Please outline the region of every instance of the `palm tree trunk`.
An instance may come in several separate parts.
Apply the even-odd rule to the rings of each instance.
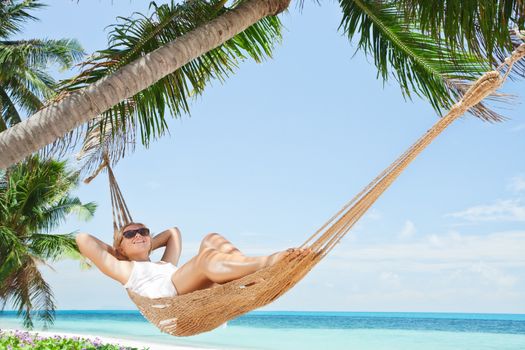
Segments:
[[[80,125],[94,118],[121,101],[136,94],[196,58],[225,42],[266,16],[279,14],[288,7],[290,0],[248,0],[243,4],[208,23],[123,67],[111,75],[42,109],[26,120],[0,133],[0,169],[6,168],[51,143]]]

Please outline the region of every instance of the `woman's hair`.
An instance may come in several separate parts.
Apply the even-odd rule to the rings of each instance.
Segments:
[[[147,226],[142,223],[136,222],[131,222],[127,223],[114,233],[114,237],[113,246],[115,250],[119,248],[124,237],[123,236],[124,231],[125,233],[126,228],[132,225],[139,225],[145,227]],[[151,253],[153,247],[152,244],[152,240],[149,253]]]

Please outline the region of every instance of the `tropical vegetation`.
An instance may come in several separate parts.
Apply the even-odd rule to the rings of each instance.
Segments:
[[[25,22],[37,19],[30,13],[43,7],[42,3],[33,1],[0,1],[0,132],[22,121],[24,114],[33,114],[43,107],[45,102],[53,97],[57,91],[57,83],[47,69],[53,65],[62,70],[70,69],[75,63],[80,61],[84,56],[83,50],[78,42],[72,39],[40,39],[36,38],[24,39],[13,38],[20,33]]]
[[[51,289],[38,268],[64,257],[80,258],[72,234],[56,235],[52,233],[68,214],[75,212],[86,218],[91,216],[95,208],[92,203],[84,205],[76,198],[69,194],[78,184],[78,174],[67,169],[64,162],[41,159],[36,155],[26,161],[0,173],[0,305],[4,308],[7,303],[17,309],[27,327],[32,327],[32,312],[37,310],[37,317],[47,324],[53,320],[55,305]],[[0,6],[0,132],[21,122],[24,114],[32,114],[44,107],[45,102],[57,95],[58,84],[49,72],[50,67],[67,71],[85,55],[79,43],[72,39],[18,39],[24,24],[37,18],[30,13],[43,7],[42,3],[34,1],[1,1]]]
[[[55,300],[50,286],[45,280],[39,268],[64,258],[81,259],[73,233],[59,234],[54,231],[71,214],[76,214],[82,221],[92,217],[96,207],[94,203],[82,203],[78,198],[71,195],[71,191],[75,189],[80,181],[78,172],[67,169],[66,162],[49,159],[43,160],[36,156],[32,156],[28,160],[0,173],[0,305],[4,308],[7,303],[18,311],[18,315],[23,317],[24,326],[32,329],[34,316],[48,325],[54,320]]]
[[[103,342],[97,338],[93,339],[77,337],[69,337],[56,335],[52,337],[41,336],[37,333],[33,333],[17,331],[13,332],[2,332],[0,329],[0,348],[8,350],[138,350],[137,348],[124,346],[117,344],[108,344]],[[142,349],[147,350],[147,348]]]
[[[37,113],[33,121],[0,135],[0,149],[7,150],[0,164],[9,164],[28,154],[18,142],[24,141],[26,147],[37,149],[57,139],[82,125],[82,133],[97,128],[99,149],[113,151],[113,160],[123,156],[138,130],[141,142],[145,145],[167,131],[165,113],[169,110],[173,116],[188,110],[187,100],[201,92],[204,83],[229,71],[224,65],[225,59],[255,53],[268,55],[269,49],[279,37],[280,24],[275,15],[288,7],[288,1],[240,0],[227,5],[225,1],[190,0],[181,4],[151,5],[153,12],[152,16],[138,15],[122,19],[122,23],[115,26],[108,49],[97,53],[80,76],[63,84],[64,94],[53,104]],[[430,1],[414,0],[388,1],[356,0],[339,0],[342,16],[340,28],[358,48],[371,56],[378,69],[378,76],[385,80],[392,78],[396,79],[407,98],[418,95],[427,99],[439,113],[448,107],[466,90],[469,81],[499,63],[521,41],[520,32],[523,28],[525,9],[522,1]],[[471,111],[484,120],[497,121],[503,118],[484,105],[479,105]],[[48,123],[64,128],[37,134],[35,130],[45,129],[41,123]],[[514,76],[522,76],[525,68],[521,65]],[[63,122],[66,115],[75,122]]]

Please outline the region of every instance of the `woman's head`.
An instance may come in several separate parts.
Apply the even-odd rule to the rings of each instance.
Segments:
[[[113,245],[118,252],[131,260],[146,258],[148,257],[152,249],[152,242],[149,230],[144,224],[140,223],[130,222],[121,228],[115,235]]]

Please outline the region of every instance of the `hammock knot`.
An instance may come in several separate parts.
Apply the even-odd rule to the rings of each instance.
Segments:
[[[512,67],[513,64],[517,61],[525,57],[525,42],[517,47],[516,47],[509,57],[505,58],[504,62],[508,67]]]
[[[524,57],[525,55],[525,43],[521,44],[512,52],[512,53],[511,57],[512,61],[516,61]]]
[[[467,91],[462,98],[458,103],[461,107],[461,110],[464,111],[476,105],[487,96],[491,94],[500,87],[503,81],[498,71],[491,71],[486,73],[473,84]]]
[[[86,178],[84,181],[85,184],[89,184],[94,178],[98,176],[98,175],[103,169],[109,165],[109,159],[106,157],[104,157],[102,162],[92,175]]]

